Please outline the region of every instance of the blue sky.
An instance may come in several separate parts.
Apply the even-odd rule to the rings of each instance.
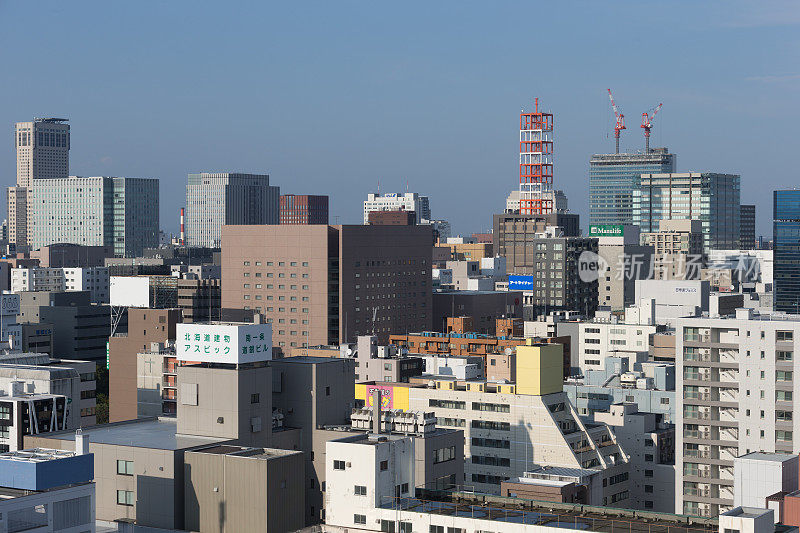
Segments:
[[[384,192],[410,189],[430,195],[433,216],[450,220],[458,233],[489,229],[492,213],[502,211],[507,193],[518,185],[518,113],[536,98],[555,115],[555,187],[566,191],[572,208],[587,223],[588,160],[592,153],[613,151],[613,117],[605,89],[611,87],[628,123],[621,148],[643,148],[640,113],[663,101],[653,132],[652,146],[667,146],[678,155],[678,170],[732,172],[742,175],[742,201],[758,204],[757,232],[771,235],[771,190],[799,185],[797,126],[800,120],[800,5],[795,2],[654,2],[280,2],[16,2],[0,0],[0,124],[5,124],[5,149],[0,149],[0,177],[6,186],[14,183],[13,123],[37,116],[67,116],[72,124],[71,174],[156,177],[161,179],[161,226],[176,232],[188,172],[233,170],[269,173],[282,192],[331,195],[332,222],[359,223],[364,196],[379,185]]]

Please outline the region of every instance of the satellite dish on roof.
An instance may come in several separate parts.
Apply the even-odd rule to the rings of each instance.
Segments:
[[[506,347],[504,351],[505,355],[509,356],[512,355],[513,351],[511,347]]]
[[[352,355],[353,355],[353,349],[351,348],[347,348],[345,352],[345,353],[348,357]]]

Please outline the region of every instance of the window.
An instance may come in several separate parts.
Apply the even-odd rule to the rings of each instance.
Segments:
[[[781,441],[792,441],[792,431],[778,430],[776,430],[775,435],[776,440]]]
[[[644,485],[645,493],[652,493],[654,492],[654,488],[653,485]]]
[[[652,470],[645,470],[644,474],[646,478],[647,477],[653,477],[654,473],[654,471]]]
[[[338,460],[334,460],[333,462],[333,466],[334,470],[345,470],[345,461]]]
[[[793,376],[793,372],[791,371],[785,371],[780,370],[776,371],[776,381],[792,381]]]
[[[444,533],[444,526],[433,525],[429,525],[429,533]]]
[[[253,393],[255,394],[251,394],[251,404],[256,404],[260,403],[260,394],[258,393]]]
[[[385,471],[388,470],[388,461],[386,460],[380,462],[380,469],[381,471]]]
[[[498,422],[479,420],[473,420],[471,424],[472,429],[484,429],[491,430],[510,431],[510,423],[506,422]]]
[[[395,533],[395,521],[389,520],[381,519],[380,524],[380,531],[387,533]]]
[[[354,488],[354,494],[358,496],[366,496],[367,492],[367,490],[366,486],[355,485]]]
[[[353,520],[355,524],[366,524],[366,515],[356,514],[354,514],[354,518]]]
[[[776,400],[779,401],[792,401],[792,391],[785,391],[779,390],[777,391],[776,392]]]
[[[434,451],[433,458],[434,464],[445,462],[450,460],[455,459],[456,454],[454,445],[449,447],[441,448]]]
[[[121,460],[117,460],[117,475],[126,475],[130,476],[134,475],[134,466],[133,461]]]
[[[482,403],[476,402],[472,402],[472,410],[486,411],[497,412],[510,413],[510,405],[506,404]]]
[[[793,331],[776,331],[776,341],[793,341]]]
[[[793,359],[793,352],[791,351],[776,351],[776,359],[779,361],[792,361]]]
[[[436,407],[450,409],[465,409],[466,405],[466,402],[462,401],[445,400],[429,399],[429,407]]]
[[[652,462],[654,458],[652,454],[645,454],[644,459],[645,457],[645,461]]]
[[[117,505],[133,506],[135,502],[134,497],[134,492],[125,490],[117,490]]]

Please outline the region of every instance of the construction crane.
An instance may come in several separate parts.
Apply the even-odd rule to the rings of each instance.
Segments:
[[[651,109],[652,115],[649,115],[649,112],[642,113],[642,123],[640,127],[644,129],[645,143],[645,153],[649,153],[650,149],[650,134],[652,126],[652,122],[655,118],[656,115],[661,108],[663,104],[659,103],[655,108]]]
[[[619,110],[614,100],[612,93],[610,89],[608,89],[608,92],[612,107],[615,114],[616,119],[616,123],[614,128],[615,132],[616,147],[616,151],[615,153],[619,154],[619,146],[620,134],[621,130],[626,129],[624,122],[624,115]]]

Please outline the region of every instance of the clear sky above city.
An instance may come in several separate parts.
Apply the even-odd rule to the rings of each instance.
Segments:
[[[72,127],[71,174],[155,177],[161,180],[161,228],[177,232],[179,208],[184,205],[186,173],[202,171],[267,172],[284,193],[331,195],[331,223],[361,223],[362,203],[368,192],[416,191],[430,196],[433,217],[450,220],[457,234],[489,229],[492,213],[502,212],[507,194],[518,185],[518,114],[538,96],[540,105],[555,114],[555,187],[567,193],[571,210],[580,213],[584,228],[588,221],[588,164],[591,153],[613,151],[613,116],[605,90],[610,87],[628,122],[621,149],[643,149],[640,114],[663,101],[653,132],[651,146],[667,146],[678,155],[678,171],[738,172],[742,177],[742,203],[757,203],[757,233],[771,235],[771,190],[800,185],[797,160],[800,107],[800,3],[733,1],[705,2],[369,2],[16,2],[0,0],[0,121],[6,132],[0,155],[2,184],[14,184],[13,123],[37,116],[69,117]]]

